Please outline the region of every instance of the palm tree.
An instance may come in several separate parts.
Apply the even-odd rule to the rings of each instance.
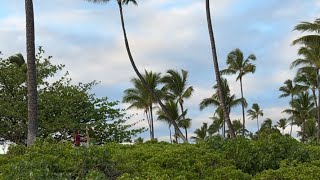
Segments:
[[[143,109],[145,114],[148,121],[150,136],[151,140],[154,139],[154,131],[153,110],[153,105],[156,101],[154,98],[145,87],[141,81],[141,80],[137,78],[130,79],[135,88],[130,88],[124,91],[123,102],[130,103],[132,104],[127,108],[129,109],[134,107],[138,109]],[[143,76],[144,78],[155,93],[159,96],[161,96],[162,91],[158,89],[157,88],[160,82],[160,73],[154,73],[151,71],[149,72],[145,70],[145,74]]]
[[[279,92],[280,91],[283,93],[278,97],[281,98],[290,96],[291,97],[291,101],[293,101],[294,95],[295,95],[299,92],[301,88],[297,85],[294,84],[292,80],[288,79],[284,82],[285,85],[279,88]],[[293,124],[293,119],[291,118],[292,119],[290,131],[290,137],[292,134],[292,127],[294,123]]]
[[[203,123],[203,124],[199,130],[199,128],[194,131],[196,132],[193,132],[197,135],[196,136],[192,136],[191,139],[195,140],[195,142],[198,142],[206,140],[207,136],[208,129],[208,125],[207,123]]]
[[[292,44],[294,45],[298,44],[303,45],[299,50],[298,54],[303,56],[306,58],[302,59],[298,59],[292,63],[292,67],[297,66],[302,64],[305,65],[313,67],[316,69],[317,78],[318,100],[318,109],[317,116],[318,128],[317,135],[318,143],[320,140],[320,71],[320,18],[318,18],[313,22],[302,22],[294,27],[294,30],[302,32],[311,32],[316,34],[309,34],[301,37],[295,40],[294,40]]]
[[[211,135],[215,133],[215,132],[219,132],[217,133],[220,134],[220,130],[222,127],[222,133],[224,138],[225,136],[225,124],[222,110],[220,109],[215,112],[213,117],[211,117],[209,118],[213,120],[213,121],[211,125],[210,124],[209,129],[208,131],[210,135],[211,133]]]
[[[305,137],[305,139],[310,141],[311,139],[311,141],[315,139],[316,137],[317,128],[316,127],[316,119],[312,118],[306,120],[303,128],[304,130],[304,132],[300,131],[298,131],[298,136]]]
[[[284,131],[287,126],[287,119],[285,118],[280,119],[277,123],[277,126],[282,129],[282,134],[284,134]]]
[[[231,95],[230,93],[230,89],[228,83],[226,79],[222,79],[222,92],[225,99],[223,100],[225,100],[224,104],[226,105],[228,117],[230,115],[231,109],[238,106],[238,105],[243,104],[247,105],[245,99],[238,98],[237,99],[235,95]],[[222,109],[221,104],[219,100],[218,93],[218,88],[217,84],[213,86],[216,91],[216,93],[211,96],[211,97],[203,99],[200,103],[200,110],[202,110],[207,107],[211,105],[218,107],[216,111],[216,112],[221,111],[219,112],[223,112]],[[229,131],[228,131],[229,133],[231,132]]]
[[[313,67],[302,67],[304,68],[300,68],[295,78],[294,79],[294,83],[300,83],[295,86],[300,87],[302,87],[298,89],[304,90],[306,90],[310,89],[312,93],[314,101],[316,108],[318,108],[316,92],[317,88],[317,78],[316,69]]]
[[[36,82],[37,76],[36,72],[35,53],[35,39],[34,24],[34,20],[33,1],[31,0],[25,0],[25,4],[26,24],[26,29],[27,63],[27,78],[28,100],[28,129],[27,142],[27,146],[30,146],[34,144],[38,131],[38,114],[37,91],[37,80]]]
[[[312,100],[312,96],[307,92],[302,92],[298,94],[296,98],[294,98],[292,102],[290,102],[292,109],[287,109],[282,112],[284,112],[288,114],[291,114],[295,120],[295,123],[299,126],[300,126],[302,130],[301,131],[303,135],[305,131],[304,126],[305,128],[305,121],[309,118],[310,118],[315,114],[314,111],[315,111],[314,104]],[[304,134],[302,137],[302,142],[304,142],[305,138]]]
[[[170,139],[172,143],[172,141],[171,136],[172,138],[171,131],[171,126],[173,123],[171,120],[171,118],[173,118],[175,123],[179,124],[178,123],[180,120],[180,122],[184,120],[183,117],[187,112],[186,109],[180,116],[178,108],[177,103],[171,100],[168,100],[165,105],[170,115],[170,118],[162,109],[158,111],[157,112],[158,116],[158,120],[168,123],[170,135]],[[175,129],[175,134],[176,142],[178,142],[177,138],[179,137],[182,138],[177,133],[177,129]]]
[[[254,73],[256,69],[256,66],[250,62],[256,60],[256,56],[253,54],[251,54],[245,59],[243,54],[241,50],[240,49],[236,49],[229,53],[227,60],[228,68],[224,70],[221,71],[222,74],[238,74],[236,81],[240,81],[241,94],[241,98],[244,98],[243,93],[243,86],[242,82],[243,80],[243,76],[249,73]],[[243,123],[243,134],[244,136],[245,122],[245,109],[244,105],[242,105]]]
[[[220,75],[219,67],[216,50],[215,42],[212,25],[211,19],[210,6],[210,1],[208,0],[206,0],[206,14],[207,18],[208,30],[210,38],[211,47],[213,60],[215,75],[217,84],[218,96],[221,101],[219,101],[224,114],[224,118],[228,125],[229,131],[231,137],[234,138],[236,137],[235,132],[232,125],[227,109],[225,102],[225,97],[223,96],[222,87],[222,83]]]
[[[251,106],[253,107],[247,111],[248,115],[248,117],[249,115],[251,120],[252,120],[256,119],[257,121],[257,129],[259,132],[259,124],[258,120],[259,116],[263,116],[263,111],[262,111],[257,103],[255,103]]]
[[[292,45],[300,44],[304,45],[309,44],[318,44],[320,41],[320,18],[318,18],[313,22],[302,22],[295,26],[294,29],[295,31],[306,32],[312,32],[317,34],[312,34],[303,36],[293,41]]]
[[[173,100],[174,98],[180,106],[181,112],[184,112],[184,106],[183,108],[184,99],[186,99],[190,98],[194,90],[192,86],[187,87],[187,82],[188,72],[182,69],[181,72],[181,74],[178,72],[174,70],[168,70],[167,73],[161,80],[164,85],[163,89],[167,94],[169,98],[170,96]],[[186,119],[184,116],[183,119]],[[186,139],[188,140],[187,136]]]
[[[189,129],[191,125],[191,119],[189,118],[185,118],[185,114],[187,113],[184,113],[182,118],[179,120],[178,121],[178,126],[183,128],[185,131],[185,136],[188,141],[188,134],[187,129]],[[185,112],[187,112],[186,110]]]
[[[145,87],[149,92],[149,93],[153,95],[156,100],[159,104],[162,110],[170,117],[169,111],[167,110],[165,106],[162,102],[160,98],[151,90],[153,89],[149,87],[145,79],[144,79],[139,71],[136,66],[132,55],[130,49],[129,43],[126,32],[124,19],[122,6],[123,4],[127,5],[130,3],[137,5],[137,1],[135,0],[116,0],[119,8],[119,10],[121,21],[122,28],[124,39],[125,44],[128,56],[131,64],[136,74],[139,78]],[[184,142],[187,142],[187,140],[181,131],[178,127],[177,123],[172,119],[174,118],[170,118],[172,122],[172,124],[175,128],[177,132]],[[111,0],[85,0],[95,3],[106,3],[110,1]]]

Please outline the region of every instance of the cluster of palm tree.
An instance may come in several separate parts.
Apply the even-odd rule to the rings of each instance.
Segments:
[[[34,21],[33,0],[25,0],[26,24],[27,55],[28,73],[28,111],[28,137],[27,142],[28,146],[34,143],[37,135],[38,127],[38,122],[37,93],[36,70],[35,59],[35,40],[34,25]],[[119,10],[122,28],[126,50],[131,64],[135,72],[142,84],[149,93],[153,96],[154,100],[158,103],[162,110],[170,120],[180,138],[185,142],[187,142],[186,138],[180,130],[178,125],[175,120],[171,116],[168,110],[165,105],[161,100],[159,96],[154,92],[145,79],[141,74],[136,66],[130,49],[129,42],[127,36],[123,12],[123,5],[127,5],[130,3],[137,5],[137,0],[116,0]],[[218,83],[218,89],[221,89],[220,84],[219,68],[218,63],[216,52],[215,44],[212,25],[211,20],[209,0],[206,0],[206,7],[208,27],[212,49],[214,67],[216,74],[216,79]],[[223,111],[229,127],[232,131],[232,127],[230,119],[226,113],[226,108],[223,103],[223,99],[222,94],[219,94],[222,104]],[[85,0],[94,3],[101,3],[101,4],[109,2],[111,0]],[[234,132],[230,133],[234,136]],[[179,102],[180,107],[182,102]]]
[[[188,72],[182,69],[180,74],[177,70],[168,70],[166,74],[162,78],[160,73],[155,73],[146,71],[142,76],[146,81],[149,87],[151,87],[153,92],[163,101],[165,101],[165,106],[170,116],[162,109],[157,109],[158,120],[162,121],[167,123],[169,127],[170,137],[171,142],[173,142],[172,139],[171,127],[174,123],[170,120],[173,119],[178,126],[178,128],[184,129],[185,133],[185,138],[188,139],[187,129],[190,128],[191,123],[191,119],[186,117],[188,110],[184,108],[184,100],[190,98],[194,90],[192,86],[187,85]],[[154,117],[153,109],[157,107],[156,100],[152,94],[150,94],[143,84],[140,79],[134,77],[131,81],[134,87],[128,89],[124,91],[123,102],[132,104],[127,108],[135,108],[144,110],[144,113],[148,122],[150,134],[150,138],[153,139],[155,138],[154,131]],[[178,138],[181,138],[178,133],[178,129],[174,128],[174,132],[175,141],[178,142]],[[164,85],[161,88],[160,85]]]
[[[257,60],[255,54],[250,54],[246,59],[240,49],[236,49],[231,51],[227,57],[227,63],[228,67],[225,69],[220,71],[220,75],[230,75],[237,74],[236,81],[239,80],[240,84],[241,94],[241,98],[236,98],[235,94],[231,95],[229,86],[227,80],[221,77],[221,93],[224,98],[224,102],[223,103],[226,107],[226,111],[228,116],[230,117],[231,109],[241,104],[242,110],[242,124],[241,122],[242,127],[241,134],[244,136],[247,131],[245,127],[245,109],[248,104],[244,97],[243,92],[243,76],[249,73],[254,73],[256,69],[256,66],[250,62]],[[204,109],[210,105],[212,105],[216,107],[215,113],[220,115],[223,110],[220,99],[219,94],[218,83],[213,87],[216,91],[211,97],[203,99],[200,104],[200,110]],[[230,127],[228,131],[225,130],[225,125],[226,119],[220,116],[218,117],[223,119],[222,123],[223,135],[225,138],[225,132],[229,132],[227,133],[231,136],[233,135],[229,134],[233,131],[234,135],[238,135],[237,130],[230,131]],[[215,115],[213,119],[217,120],[218,119]],[[217,124],[217,122],[212,123]]]
[[[292,45],[299,45],[298,55],[301,57],[292,62],[291,68],[297,67],[298,69],[296,75],[293,80],[289,79],[285,81],[283,86],[279,89],[282,93],[279,97],[285,97],[290,96],[291,98],[288,109],[283,111],[291,116],[287,119],[291,119],[291,125],[290,136],[292,132],[292,125],[298,125],[301,129],[298,133],[302,141],[311,140],[316,138],[320,141],[320,111],[319,107],[320,97],[320,83],[319,79],[320,61],[320,17],[313,22],[303,22],[295,26],[294,30],[304,32],[311,32],[312,34],[303,36],[293,41]]]

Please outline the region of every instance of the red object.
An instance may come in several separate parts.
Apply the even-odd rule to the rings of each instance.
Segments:
[[[77,133],[75,133],[74,136],[74,145],[76,146],[80,146],[80,143],[81,139],[79,134]]]

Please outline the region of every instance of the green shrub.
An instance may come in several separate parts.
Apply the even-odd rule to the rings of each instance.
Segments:
[[[9,159],[11,160],[0,167],[1,171],[1,179],[61,179],[74,177],[82,179],[90,172],[94,170],[104,173],[106,177],[113,177],[114,175],[111,165],[110,159],[111,159],[109,154],[104,146],[81,147],[75,148],[69,143],[56,143],[54,144],[46,142],[38,142],[30,148],[27,148],[25,154],[15,156]],[[11,151],[12,153],[17,151]]]
[[[120,179],[204,179],[215,176],[217,174],[216,169],[227,167],[232,167],[233,165],[232,161],[226,159],[224,155],[208,148],[200,148],[195,145],[185,144],[175,144],[159,143],[157,144],[145,144],[129,146],[122,146],[114,145],[110,146],[110,152],[116,168],[123,173]],[[244,177],[249,175],[242,173],[239,169],[236,173],[242,174]]]
[[[225,142],[221,150],[226,154],[226,157],[232,159],[235,163],[238,169],[241,169],[242,171],[253,175],[267,169],[279,169],[281,160],[287,159],[291,161],[295,160],[299,162],[306,162],[310,161],[310,156],[308,150],[300,143],[291,137],[273,134],[261,139],[254,141],[240,137],[236,139],[232,139]]]
[[[285,179],[292,180],[309,179],[311,180],[315,179],[319,179],[320,175],[320,167],[316,166],[311,163],[302,163],[304,164],[299,164],[292,166],[288,166],[280,167],[279,169],[275,170],[267,170],[262,172],[255,177],[255,179],[272,180],[281,180]]]

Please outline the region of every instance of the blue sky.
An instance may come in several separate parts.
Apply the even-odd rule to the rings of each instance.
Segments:
[[[320,15],[320,3],[316,0],[222,0],[211,0],[211,8],[219,61],[221,70],[226,67],[225,62],[227,54],[235,48],[240,48],[246,56],[252,53],[258,57],[256,62],[257,69],[254,75],[250,74],[244,77],[244,94],[250,106],[254,103],[259,103],[265,114],[261,121],[269,117],[275,122],[286,115],[281,113],[288,105],[288,99],[278,99],[279,93],[278,89],[286,79],[293,77],[295,71],[289,69],[290,64],[296,57],[297,47],[289,46],[293,40],[302,34],[292,31],[293,27],[301,21],[312,21]],[[131,87],[129,80],[135,75],[130,65],[125,49],[121,30],[119,14],[115,1],[102,5],[76,0],[34,0],[36,32],[36,45],[44,47],[48,55],[52,55],[54,63],[63,63],[75,82],[89,82],[93,80],[97,80],[102,82],[92,91],[99,96],[107,96],[112,100],[121,100],[125,89]],[[214,109],[210,108],[200,112],[198,105],[203,98],[208,97],[213,93],[211,88],[215,80],[206,21],[204,0],[149,0],[143,1],[137,6],[130,5],[124,8],[124,14],[131,48],[137,65],[141,71],[145,69],[163,73],[170,68],[178,70],[182,68],[189,71],[189,84],[195,87],[195,92],[191,99],[186,101],[186,106],[189,110],[189,117],[193,119],[190,133],[201,126],[202,122],[210,122],[208,117],[212,116]],[[2,1],[0,8],[0,49],[6,57],[18,52],[25,54],[25,29],[24,2],[20,0]],[[161,140],[168,140],[168,135],[167,125],[156,121],[156,136]],[[240,87],[234,76],[228,77],[232,93],[240,97]],[[241,118],[240,106],[231,115],[232,120]],[[255,131],[256,127],[255,121],[247,120],[248,130]],[[132,121],[143,118],[142,112],[132,109],[128,113],[140,113]],[[148,132],[141,136],[148,138]],[[142,122],[139,126],[148,126]],[[123,108],[128,104],[122,104]]]

